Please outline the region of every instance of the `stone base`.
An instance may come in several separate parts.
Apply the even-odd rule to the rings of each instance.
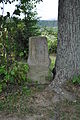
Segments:
[[[45,84],[49,81],[48,80],[52,78],[52,74],[50,72],[48,67],[42,66],[28,66],[30,67],[28,75],[28,79],[29,78],[34,82],[38,82],[38,84]]]

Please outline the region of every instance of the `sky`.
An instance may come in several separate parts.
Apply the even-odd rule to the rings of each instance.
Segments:
[[[37,5],[37,9],[38,17],[40,17],[41,20],[57,20],[58,14],[58,0],[43,0],[43,2],[39,2],[41,3]],[[15,8],[16,3],[14,3],[11,5],[12,4],[4,5],[4,15],[6,15],[6,10],[8,13],[8,11],[12,14]],[[0,15],[2,13],[1,9],[0,11]],[[2,6],[0,3],[0,8]]]
[[[41,2],[41,3],[37,5],[37,10],[39,18],[41,15],[41,19],[44,20],[50,20],[57,19],[58,15],[58,0],[43,0],[43,2]]]

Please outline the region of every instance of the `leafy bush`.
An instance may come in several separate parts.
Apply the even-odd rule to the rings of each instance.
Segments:
[[[76,83],[80,84],[80,75],[78,76],[74,76],[72,80],[73,83]]]
[[[55,59],[51,59],[50,70],[52,71],[55,65]]]
[[[54,53],[58,52],[57,51],[57,39],[53,39],[55,40],[48,40],[48,48],[49,54]]]
[[[28,65],[26,63],[18,62],[16,61],[15,63],[10,66],[9,70],[7,70],[5,65],[0,67],[0,79],[1,77],[0,84],[0,91],[1,93],[3,89],[7,87],[9,86],[7,85],[17,85],[15,84],[19,85],[23,85],[26,81],[27,82],[28,77],[27,79],[27,73],[29,69]]]
[[[41,29],[41,34],[47,37],[48,43],[48,48],[49,54],[54,53],[58,52],[57,51],[57,28],[51,28],[45,27]]]

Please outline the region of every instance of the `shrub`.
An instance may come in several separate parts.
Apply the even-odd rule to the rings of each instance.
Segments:
[[[80,84],[80,75],[78,76],[74,76],[72,80],[73,84],[74,83]]]
[[[48,48],[49,54],[56,53],[57,51],[57,30],[58,32],[57,28],[55,28],[43,27],[45,28],[41,29],[41,33],[42,35],[47,37],[48,43]]]
[[[48,48],[49,54],[54,53],[58,52],[57,51],[57,39],[51,40],[48,39]]]
[[[28,65],[26,63],[18,62],[17,61],[11,65],[9,69],[10,70],[6,70],[6,66],[5,65],[0,67],[0,79],[1,77],[0,84],[0,91],[1,93],[3,89],[7,87],[9,86],[7,85],[17,85],[15,84],[19,85],[23,85],[26,81],[27,82],[28,77],[27,79],[27,73],[29,69]]]
[[[50,70],[52,71],[55,65],[55,59],[51,59]]]

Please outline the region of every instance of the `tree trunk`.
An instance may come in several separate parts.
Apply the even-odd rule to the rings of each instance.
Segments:
[[[50,86],[55,89],[55,91],[59,92],[63,91],[60,88],[61,85],[67,80],[72,79],[73,76],[78,76],[80,73],[80,0],[59,0],[58,15],[58,39],[57,52],[57,56],[55,66],[56,73],[55,78],[51,85]]]

